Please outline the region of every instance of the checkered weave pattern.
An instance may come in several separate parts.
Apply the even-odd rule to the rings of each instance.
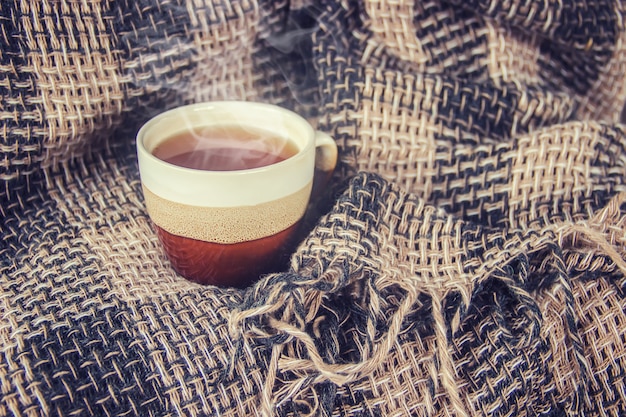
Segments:
[[[614,416],[626,416],[626,129],[619,122],[626,98],[626,3],[615,0],[562,0],[557,2],[482,0],[168,0],[6,0],[0,4],[0,415],[13,416]],[[182,104],[221,99],[263,101],[294,109],[337,140],[341,157],[329,189],[310,211],[307,226],[286,270],[263,276],[247,289],[194,285],[176,274],[163,253],[145,210],[133,141],[139,125],[157,113]]]

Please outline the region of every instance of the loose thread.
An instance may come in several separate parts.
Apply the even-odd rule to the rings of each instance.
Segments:
[[[576,247],[577,235],[588,242],[595,245],[614,262],[617,268],[626,275],[626,263],[623,253],[618,252],[615,244],[608,239],[605,231],[608,223],[616,224],[621,213],[621,207],[626,201],[626,193],[621,193],[616,196],[601,210],[594,216],[590,220],[571,224],[559,225],[556,232],[559,237],[559,246],[564,248],[563,241],[570,237],[572,241],[571,246]],[[561,283],[566,288],[568,325],[570,339],[574,345],[576,357],[582,372],[581,384],[578,388],[577,400],[582,401],[589,406],[591,402],[587,388],[587,382],[584,375],[588,374],[590,367],[583,350],[583,343],[577,331],[577,326],[574,322],[575,314],[573,310],[574,300],[569,283],[565,278],[567,276],[564,264],[555,265],[559,271],[561,278]]]
[[[626,275],[626,262],[623,257],[606,238],[606,236],[600,231],[591,229],[587,224],[582,224],[579,223],[565,226],[561,232],[562,234],[562,239],[573,235],[575,237],[575,233],[582,235],[592,243],[598,246],[601,250],[604,253],[611,259],[622,272]]]
[[[272,396],[278,371],[282,369],[293,372],[302,372],[310,374],[301,378],[295,385],[301,387],[307,382],[316,384],[328,381],[340,386],[357,380],[375,371],[384,361],[393,347],[401,330],[405,318],[412,310],[420,293],[414,288],[407,288],[407,295],[393,316],[387,334],[374,346],[370,357],[362,361],[344,364],[337,364],[327,363],[318,350],[312,337],[300,328],[288,323],[289,317],[284,316],[280,319],[268,318],[268,324],[272,329],[289,336],[286,342],[273,348],[266,382],[263,389],[261,406],[264,413],[271,413],[277,404],[282,404],[299,394],[302,390],[289,389]],[[289,343],[300,343],[305,347],[308,354],[308,359],[292,358],[284,355],[284,348]],[[318,374],[312,378],[311,373]],[[277,399],[277,396],[285,396]]]
[[[276,406],[272,396],[278,372],[278,362],[285,344],[278,344],[273,346],[266,377],[266,381],[262,388],[261,397],[261,415],[264,417],[271,417]]]
[[[456,373],[454,367],[454,362],[448,347],[447,328],[444,316],[443,315],[441,301],[438,294],[431,292],[432,315],[433,317],[435,338],[437,346],[437,356],[439,361],[440,369],[439,373],[442,385],[448,394],[450,399],[451,404],[457,416],[462,417],[468,417],[469,415],[461,398],[456,381]]]
[[[579,331],[580,326],[576,314],[576,301],[571,279],[567,273],[567,269],[563,261],[563,257],[560,248],[554,245],[553,250],[552,264],[558,274],[558,282],[561,289],[561,293],[564,298],[562,301],[565,305],[564,312],[564,329],[573,349],[574,358],[579,368],[579,377],[575,382],[576,386],[575,397],[575,410],[582,409],[581,403],[591,404],[589,398],[587,388],[591,367],[585,355],[583,341]]]
[[[620,193],[611,199],[607,205],[589,220],[576,223],[557,226],[557,233],[559,236],[559,244],[563,247],[563,241],[570,236],[575,243],[577,235],[581,235],[591,243],[595,245],[614,262],[619,270],[626,275],[626,262],[623,254],[621,254],[615,249],[615,245],[607,239],[606,233],[604,231],[608,222],[612,223],[616,223],[616,218],[621,214],[621,207],[626,201],[626,193]]]

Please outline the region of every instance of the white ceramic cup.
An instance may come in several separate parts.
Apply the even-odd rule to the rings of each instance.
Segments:
[[[316,132],[304,118],[290,111],[274,105],[251,102],[226,101],[201,103],[176,108],[160,114],[148,121],[139,131],[137,137],[137,154],[146,207],[166,254],[175,270],[186,278],[200,283],[224,286],[245,286],[261,274],[272,271],[288,253],[308,205],[315,175],[328,179],[336,164],[337,150],[335,141],[324,133]],[[268,132],[273,135],[287,139],[293,145],[295,154],[280,162],[255,168],[226,171],[186,168],[160,159],[153,154],[159,145],[188,131],[200,131],[206,128],[235,126]]]

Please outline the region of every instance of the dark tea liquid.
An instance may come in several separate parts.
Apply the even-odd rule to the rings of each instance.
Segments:
[[[183,132],[167,139],[156,147],[152,153],[158,158],[166,162],[183,167],[201,170],[218,171],[231,171],[257,168],[274,164],[294,156],[298,151],[297,147],[290,141],[273,133],[260,129],[234,126],[211,126]]]

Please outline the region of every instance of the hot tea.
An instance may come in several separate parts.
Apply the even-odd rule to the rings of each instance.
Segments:
[[[187,279],[204,284],[235,287],[245,287],[266,273],[288,270],[290,256],[299,240],[302,220],[310,201],[312,187],[320,180],[322,188],[336,166],[337,146],[332,137],[315,130],[305,119],[286,109],[264,103],[225,101],[193,104],[161,113],[144,124],[137,135],[137,155],[146,208],[165,253],[174,269]]]
[[[160,159],[171,164],[193,169],[213,171],[231,171],[251,169],[275,164],[291,157],[298,152],[297,146],[287,139],[265,131],[249,127],[219,125],[206,127],[180,133],[165,140],[153,150],[153,154]]]

